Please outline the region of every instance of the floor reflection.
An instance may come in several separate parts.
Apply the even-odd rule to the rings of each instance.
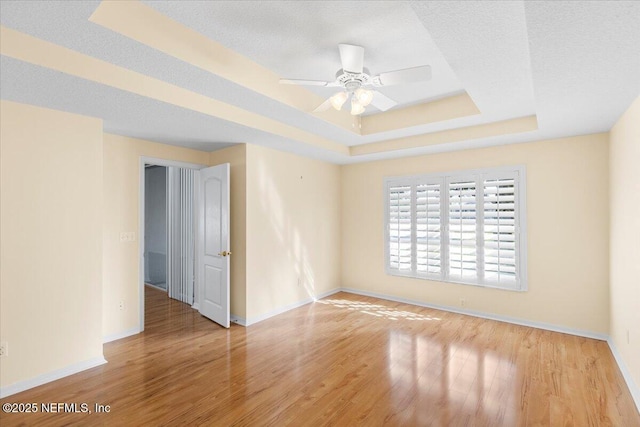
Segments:
[[[513,412],[508,406],[510,397],[518,392],[513,363],[496,352],[461,343],[442,342],[436,337],[392,329],[389,334],[387,346],[388,361],[386,372],[391,383],[390,404],[397,408],[406,407],[408,397],[412,402],[414,421],[420,424],[439,423],[446,426],[449,422],[448,414],[469,414],[470,419],[503,419],[507,413]],[[430,419],[429,412],[419,408],[440,407],[440,420]]]
[[[509,358],[490,347],[480,346],[475,343],[484,333],[486,340],[493,339],[491,331],[460,330],[460,322],[456,324],[455,331],[449,329],[449,325],[438,311],[417,307],[412,311],[394,308],[393,303],[359,301],[355,299],[325,298],[316,302],[318,303],[393,321],[417,321],[424,325],[416,329],[403,322],[394,328],[388,329],[386,343],[386,363],[381,373],[387,377],[380,382],[388,383],[388,394],[377,403],[396,414],[394,419],[397,424],[449,425],[454,414],[457,422],[461,420],[484,420],[479,425],[491,425],[492,421],[512,419],[517,403],[512,397],[519,392],[515,365]]]
[[[230,329],[221,328],[189,308],[176,306],[157,290],[161,304],[145,304],[147,325],[144,333],[106,344],[105,355],[109,363],[11,397],[15,402],[64,401],[102,402],[113,405],[110,414],[93,414],[90,422],[83,414],[39,413],[7,421],[0,414],[0,424],[4,425],[179,425],[442,426],[580,426],[595,425],[640,426],[640,418],[606,342],[594,340],[370,298],[342,293],[320,303],[306,305],[245,328],[234,324]]]

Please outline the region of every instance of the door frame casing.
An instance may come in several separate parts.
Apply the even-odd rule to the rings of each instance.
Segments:
[[[174,167],[197,170],[210,167],[207,165],[163,159],[144,156],[140,156],[139,161],[139,201],[138,206],[139,210],[138,239],[138,261],[139,267],[138,284],[139,312],[139,333],[144,332],[144,327],[145,319],[144,315],[145,305],[144,297],[145,293],[144,274],[144,258],[145,236],[145,165],[150,164],[167,167]],[[169,216],[167,216],[167,223],[170,221]],[[167,209],[167,215],[171,211]]]

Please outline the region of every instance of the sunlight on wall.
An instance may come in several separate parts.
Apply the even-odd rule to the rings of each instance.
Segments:
[[[262,208],[269,212],[269,217],[273,230],[275,231],[280,242],[284,242],[284,203],[273,181],[267,172],[267,167],[264,160],[261,160],[258,165],[258,178],[259,188],[261,196],[260,200]]]
[[[265,160],[261,159],[258,165],[259,187],[261,196],[260,200],[262,212],[268,212],[269,222],[277,240],[278,247],[276,249],[279,253],[284,254],[289,264],[293,266],[295,278],[283,270],[279,270],[277,280],[287,282],[295,281],[298,286],[303,286],[308,296],[315,298],[314,279],[313,270],[307,257],[307,251],[303,244],[299,229],[290,213],[294,210],[296,206],[285,206],[292,201],[285,201],[280,194],[277,185],[269,171]],[[300,201],[300,194],[292,200]],[[277,302],[272,300],[272,305]]]
[[[339,188],[340,170],[338,166],[258,146],[249,145],[247,150],[247,265],[252,266],[247,271],[247,295],[251,296],[247,301],[247,317],[251,318],[285,306],[307,300],[314,300],[320,294],[339,287],[340,261],[340,231]]]

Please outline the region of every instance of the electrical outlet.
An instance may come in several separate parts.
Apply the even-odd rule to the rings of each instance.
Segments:
[[[466,299],[464,298],[460,298],[460,305],[461,307],[465,307],[466,305]]]
[[[125,308],[125,301],[123,300],[122,299],[119,303],[119,310],[124,310]]]
[[[302,282],[300,277],[298,277],[297,282],[298,287],[300,287]]]
[[[6,342],[0,342],[0,357],[4,357],[8,356],[8,343]]]
[[[135,241],[135,232],[121,232],[120,235],[120,241],[123,242],[131,242]]]
[[[627,344],[630,344],[630,330],[627,330]]]

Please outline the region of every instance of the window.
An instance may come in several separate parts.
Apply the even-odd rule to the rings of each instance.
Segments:
[[[515,290],[526,290],[526,276],[525,169],[520,166],[449,173],[392,178],[385,179],[385,247],[386,269],[388,274],[459,283],[487,286]]]

